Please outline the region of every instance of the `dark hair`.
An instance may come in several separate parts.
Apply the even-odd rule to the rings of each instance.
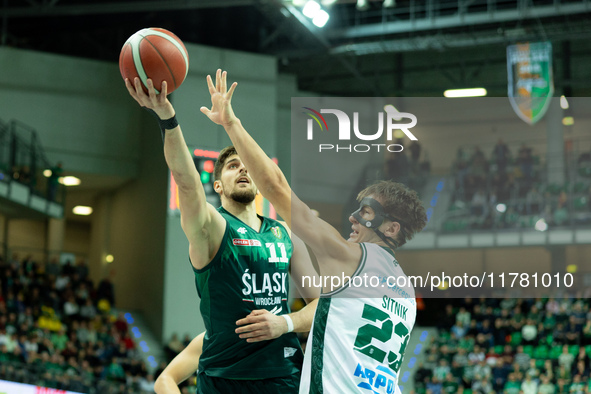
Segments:
[[[233,155],[237,155],[237,152],[234,146],[231,145],[226,147],[220,152],[217,160],[214,167],[214,181],[220,180],[223,167],[226,161],[229,157]]]
[[[404,245],[410,239],[424,228],[427,223],[427,218],[425,209],[416,191],[409,189],[405,185],[391,181],[379,181],[362,190],[357,196],[357,200],[360,201],[364,198],[372,195],[381,202],[386,213],[393,218],[398,219],[401,227],[396,240],[400,246]]]

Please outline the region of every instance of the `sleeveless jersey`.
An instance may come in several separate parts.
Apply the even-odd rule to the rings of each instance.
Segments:
[[[416,304],[413,287],[400,280],[398,284],[405,287],[399,287],[392,281],[388,282],[385,278],[406,276],[390,250],[371,243],[361,243],[362,257],[359,266],[349,282],[352,286],[346,285],[330,293],[322,294],[318,304],[307,345],[299,394],[318,393],[351,393],[386,394],[401,393],[398,385],[399,373],[404,355],[416,317]],[[367,274],[368,287],[354,287]],[[377,277],[370,288],[371,276]]]
[[[199,372],[211,376],[229,379],[261,379],[288,376],[299,372],[302,364],[303,354],[295,333],[287,333],[274,340],[248,343],[236,333],[236,321],[245,317],[254,309],[266,309],[278,315],[290,313],[288,299],[289,287],[288,268],[292,250],[292,244],[287,230],[278,222],[269,218],[258,216],[262,221],[259,233],[221,207],[217,209],[226,221],[226,228],[219,250],[211,262],[201,270],[194,269],[195,281],[198,293],[201,298],[200,309],[206,328],[202,353],[199,364]]]

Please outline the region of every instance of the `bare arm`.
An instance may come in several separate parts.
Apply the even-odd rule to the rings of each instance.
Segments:
[[[176,356],[157,379],[154,386],[156,394],[170,394],[181,393],[178,387],[178,385],[187,379],[196,372],[199,364],[199,359],[202,352],[203,341],[205,332],[195,337],[187,347],[180,353]]]
[[[218,70],[216,74],[216,86],[214,86],[211,77],[207,76],[207,81],[212,100],[212,108],[201,107],[201,111],[205,114],[215,123],[223,126],[237,150],[239,155],[260,191],[272,204],[291,229],[308,245],[312,248],[321,265],[321,273],[353,273],[359,262],[361,251],[358,245],[352,245],[342,238],[340,234],[330,225],[316,216],[309,207],[300,200],[292,191],[285,177],[279,168],[265,153],[244,128],[239,120],[235,115],[231,106],[231,99],[237,83],[232,84],[228,91],[226,81],[227,75]],[[292,216],[297,217],[297,221],[292,221]]]
[[[197,170],[183,136],[180,125],[165,131],[164,155],[178,188],[181,216],[181,224],[190,244],[190,257],[195,268],[202,268],[208,264],[215,254],[222,238],[226,223],[213,207],[207,203],[204,190]],[[142,90],[140,79],[136,78],[133,85],[126,79],[126,86],[130,94],[141,106],[153,110],[160,119],[169,119],[176,115],[172,105],[166,97],[166,82],[162,81],[162,94],[156,94],[151,78],[147,82],[149,95]]]
[[[292,274],[292,278],[294,278],[299,291],[306,301],[307,305],[300,310],[289,314],[294,326],[294,332],[306,332],[310,331],[316,308],[320,292],[320,288],[305,287],[301,286],[301,280],[300,276],[304,275],[311,276],[317,275],[305,245],[299,238],[292,233],[291,235],[293,247],[293,251],[291,260]],[[257,342],[276,338],[288,332],[288,328],[287,321],[282,316],[271,313],[264,309],[252,311],[246,318],[239,320],[235,323],[239,326],[236,331],[242,339],[247,339],[247,342]]]

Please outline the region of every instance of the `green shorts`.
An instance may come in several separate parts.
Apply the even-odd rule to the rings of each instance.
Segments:
[[[300,373],[284,377],[280,377],[267,379],[249,380],[226,379],[222,378],[209,376],[204,373],[200,373],[197,377],[197,387],[196,394],[297,394],[299,390],[300,378]]]

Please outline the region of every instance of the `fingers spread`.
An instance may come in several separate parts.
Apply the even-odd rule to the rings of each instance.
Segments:
[[[156,93],[154,88],[153,81],[150,79],[148,79],[147,82],[148,94],[150,98],[152,100],[156,98]]]
[[[221,93],[224,94],[226,93],[227,89],[227,72],[225,71],[223,71],[221,81]]]
[[[216,72],[216,90],[219,92],[221,88],[221,69],[218,69]]]
[[[210,94],[214,94],[216,91],[215,87],[214,87],[212,79],[210,75],[208,75],[206,79],[207,79],[208,88],[210,93]]]
[[[231,87],[229,91],[228,90],[227,99],[230,100],[231,100],[233,94],[235,89],[237,86],[237,82],[234,82]]]

